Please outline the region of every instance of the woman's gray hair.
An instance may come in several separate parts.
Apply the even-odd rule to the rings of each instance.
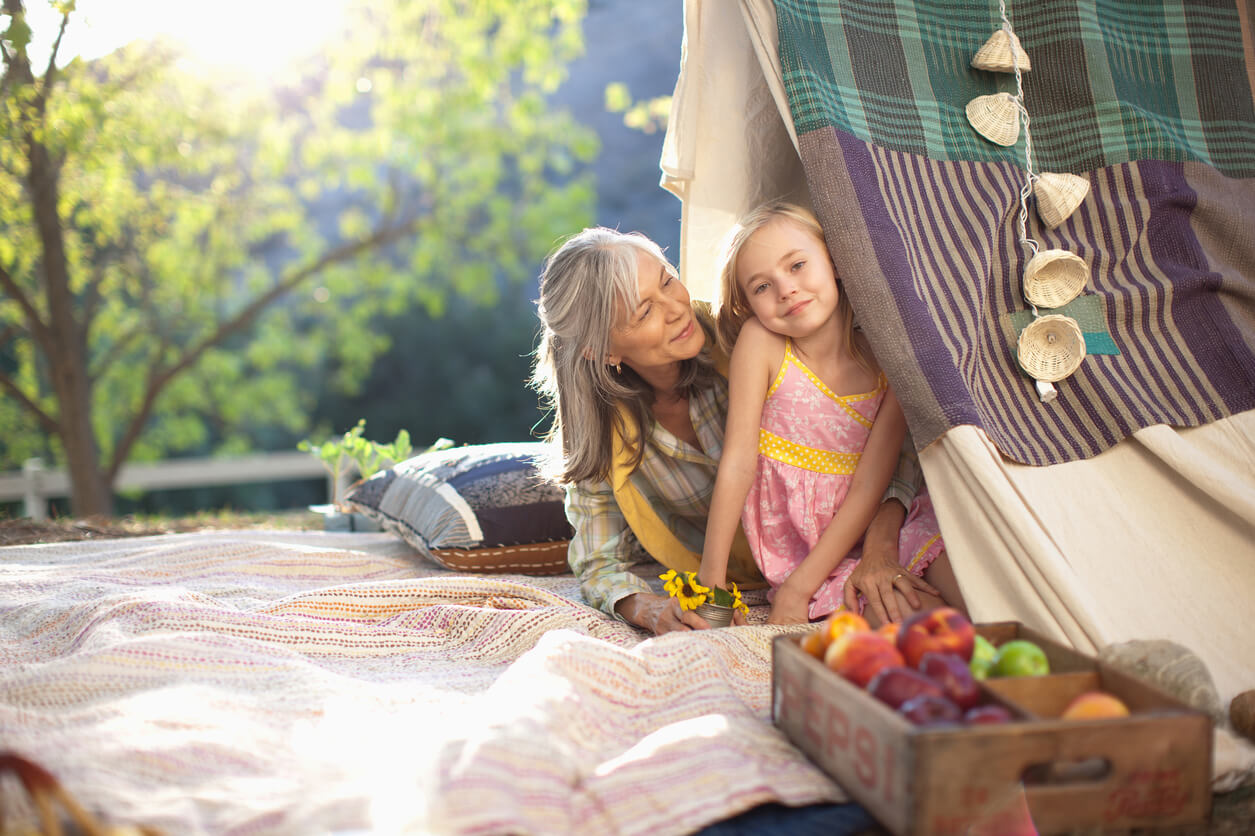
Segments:
[[[608,364],[612,331],[619,318],[639,305],[637,268],[639,252],[656,259],[671,276],[678,275],[657,244],[641,234],[596,227],[583,230],[565,241],[547,260],[540,279],[538,314],[542,325],[530,383],[553,414],[553,423],[545,438],[551,443],[540,465],[544,475],[562,484],[610,477],[613,432],[627,433],[617,407],[624,405],[639,427],[649,427],[654,390],[627,365],[620,372]],[[680,388],[687,390],[714,373],[707,351],[695,358],[682,364]],[[634,446],[637,465],[644,450],[634,437],[625,439]]]

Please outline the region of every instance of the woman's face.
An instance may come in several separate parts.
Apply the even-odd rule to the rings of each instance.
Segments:
[[[649,380],[650,372],[695,357],[705,345],[705,333],[695,317],[687,290],[679,280],[667,272],[663,265],[648,253],[637,251],[637,280],[640,303],[634,311],[621,310],[611,334],[609,364],[625,363]]]

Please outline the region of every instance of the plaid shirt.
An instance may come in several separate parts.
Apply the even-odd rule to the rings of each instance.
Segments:
[[[702,448],[698,450],[655,423],[649,432],[641,465],[629,478],[680,541],[699,555],[702,551],[719,458],[722,452],[728,400],[726,380],[719,378],[713,386],[690,397],[690,417]],[[587,481],[567,486],[565,510],[574,532],[567,557],[572,570],[580,579],[582,593],[588,604],[616,617],[615,605],[620,599],[639,592],[661,593],[661,584],[653,583],[664,569],[642,549],[617,504],[609,481]],[[909,436],[885,498],[897,498],[908,510],[923,478]]]

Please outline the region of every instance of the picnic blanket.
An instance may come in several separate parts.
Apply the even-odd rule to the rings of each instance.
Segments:
[[[652,638],[581,603],[574,577],[460,576],[425,561],[392,535],[307,532],[209,532],[0,549],[0,750],[15,751],[48,769],[81,803],[108,823],[147,825],[171,833],[688,833],[770,800],[792,805],[845,800],[843,792],[784,738],[770,722],[770,640],[784,629],[765,625]],[[0,780],[0,806],[11,826],[32,814],[17,782]]]

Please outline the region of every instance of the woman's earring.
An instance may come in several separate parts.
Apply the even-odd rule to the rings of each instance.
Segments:
[[[614,367],[616,374],[622,374],[621,364],[619,363],[615,363]]]

